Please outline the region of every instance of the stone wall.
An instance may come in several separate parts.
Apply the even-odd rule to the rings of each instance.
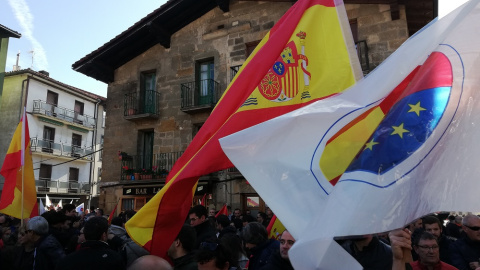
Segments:
[[[408,37],[408,30],[404,5],[400,6],[400,19],[391,21],[390,5],[374,4],[347,4],[346,6],[347,14],[350,20],[355,19],[357,20],[358,28],[358,40],[366,40],[369,51],[370,70],[372,70],[382,62],[402,44]]]

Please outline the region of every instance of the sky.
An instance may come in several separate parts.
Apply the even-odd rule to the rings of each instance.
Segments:
[[[96,80],[72,69],[72,64],[103,45],[166,2],[166,0],[138,0],[134,1],[124,0],[84,0],[80,1],[62,0],[50,0],[46,1],[32,0],[0,0],[0,23],[22,35],[20,39],[10,38],[8,48],[6,71],[11,71],[16,62],[17,53],[20,52],[19,66],[23,69],[30,68],[37,71],[44,70],[50,72],[50,77],[63,83],[106,97],[107,93],[107,84]]]
[[[71,68],[72,64],[103,45],[154,10],[164,4],[167,0],[138,0],[134,1],[124,0],[84,0],[80,1],[64,0],[50,0],[46,1],[32,0],[0,0],[0,24],[22,34],[20,39],[10,38],[6,66],[6,71],[11,71],[16,62],[16,54],[20,52],[19,64],[22,69],[31,68],[36,71],[47,70],[52,78],[66,84],[106,97],[108,85],[75,71]],[[440,16],[467,0],[439,0]]]

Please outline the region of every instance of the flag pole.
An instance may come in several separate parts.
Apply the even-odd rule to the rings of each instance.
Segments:
[[[26,115],[25,110],[26,112],[26,108],[24,106],[24,110],[21,121],[22,121],[22,125],[21,142],[21,165],[22,175],[22,188],[21,207],[21,226],[23,226],[24,212],[24,175],[25,155],[25,119],[24,119]]]

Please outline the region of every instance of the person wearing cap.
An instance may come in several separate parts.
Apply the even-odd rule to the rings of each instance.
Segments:
[[[33,270],[49,270],[54,269],[59,262],[65,255],[63,248],[56,238],[53,235],[49,234],[49,226],[47,220],[41,216],[37,216],[30,219],[27,224],[25,232],[25,243],[28,244],[29,243],[34,245],[34,261]]]

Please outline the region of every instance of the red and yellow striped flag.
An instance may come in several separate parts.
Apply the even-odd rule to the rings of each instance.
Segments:
[[[37,196],[36,191],[32,159],[30,151],[30,139],[28,125],[25,109],[22,118],[16,129],[9,147],[0,172],[5,178],[4,186],[0,200],[0,212],[17,218],[22,219],[37,216],[38,212]]]
[[[336,94],[353,85],[362,75],[345,10],[341,1],[327,0],[300,0],[292,6],[264,38],[244,64],[225,92],[210,116],[182,156],[176,163],[169,174],[167,184],[126,224],[126,228],[132,239],[155,255],[165,257],[168,249],[184,222],[189,210],[198,178],[203,175],[232,167],[232,164],[222,151],[218,139],[289,112],[316,101]]]

